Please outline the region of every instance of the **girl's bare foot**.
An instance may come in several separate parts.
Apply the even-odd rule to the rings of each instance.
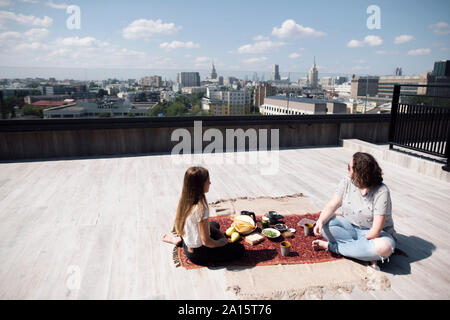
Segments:
[[[174,244],[176,246],[180,246],[182,242],[181,237],[172,235],[173,234],[164,234],[162,240],[167,243]]]
[[[328,248],[328,243],[327,241],[319,240],[314,240],[312,243],[314,250],[327,250]]]

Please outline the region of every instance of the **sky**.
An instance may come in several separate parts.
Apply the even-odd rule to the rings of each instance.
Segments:
[[[234,0],[220,1],[216,0],[166,1],[136,0],[79,0],[0,0],[0,78],[21,77],[48,77],[99,80],[110,77],[127,79],[156,74],[174,80],[178,71],[199,71],[202,77],[207,75],[213,60],[219,75],[228,76],[252,77],[254,72],[269,78],[274,63],[279,65],[281,76],[305,77],[315,57],[320,77],[336,75],[392,75],[397,67],[401,67],[404,75],[416,75],[433,70],[434,61],[450,59],[450,0],[369,0],[324,1],[282,0],[274,1]]]

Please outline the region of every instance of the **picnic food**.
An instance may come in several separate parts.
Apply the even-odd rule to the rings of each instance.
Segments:
[[[278,230],[271,228],[267,228],[262,231],[262,232],[265,236],[269,238],[274,239],[280,236],[280,232]]]
[[[231,237],[232,234],[236,231],[234,226],[229,227],[226,231],[226,235],[230,237]]]
[[[275,232],[268,230],[270,231],[266,231],[265,234],[270,237],[273,237],[277,235]]]
[[[284,232],[282,235],[284,236],[282,237],[288,238],[292,237],[293,233],[289,231]]]
[[[231,242],[235,242],[236,241],[240,238],[240,234],[237,232],[233,232],[231,236]]]
[[[235,216],[232,226],[234,226],[237,232],[241,234],[246,235],[252,232],[256,227],[255,223],[252,218],[246,215]]]
[[[259,234],[255,232],[249,235],[244,238],[246,242],[252,244],[250,245],[254,245],[259,243],[263,241],[264,241],[264,237]]]

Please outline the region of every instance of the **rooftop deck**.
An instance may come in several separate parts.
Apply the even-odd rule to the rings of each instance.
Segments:
[[[189,164],[176,164],[170,155],[131,156],[0,163],[0,299],[235,299],[234,294],[226,290],[224,269],[200,269],[187,271],[183,268],[175,268],[172,262],[172,247],[161,241],[162,234],[170,230],[181,189],[183,175]],[[391,290],[363,292],[355,288],[352,293],[343,293],[337,296],[324,296],[331,299],[450,299],[450,293],[450,223],[450,183],[423,175],[379,159],[384,174],[384,178],[391,191],[396,230],[400,235],[399,246],[409,257],[395,256],[382,269],[391,280]],[[347,147],[328,147],[302,148],[279,151],[279,169],[275,175],[261,175],[259,166],[252,164],[218,164],[211,162],[203,164],[209,169],[212,183],[207,201],[245,196],[278,196],[297,193],[304,193],[316,207],[322,208],[332,194],[339,180],[346,175],[346,166],[354,151]],[[198,155],[193,164],[201,164],[209,155]]]

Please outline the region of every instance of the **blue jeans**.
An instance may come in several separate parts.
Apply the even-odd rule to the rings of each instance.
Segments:
[[[328,250],[332,252],[340,254],[343,256],[349,257],[364,261],[374,261],[381,260],[383,263],[385,258],[377,254],[375,250],[374,239],[368,240],[365,236],[369,230],[369,229],[360,228],[352,224],[346,219],[340,216],[334,216],[322,227],[322,234],[328,241]],[[395,249],[395,241],[391,235],[384,231],[381,231],[379,238],[383,239],[389,243],[393,253]]]

